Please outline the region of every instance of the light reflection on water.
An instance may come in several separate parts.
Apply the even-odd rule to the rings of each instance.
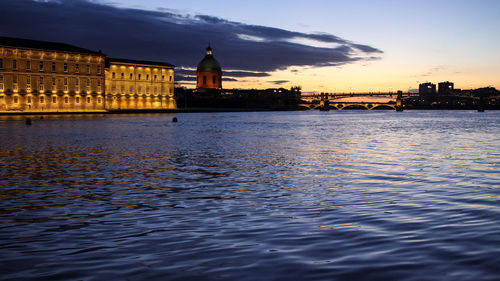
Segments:
[[[500,113],[489,111],[481,114],[473,111],[409,111],[401,113],[386,111],[333,111],[329,112],[290,112],[178,114],[179,123],[171,123],[172,115],[49,116],[42,120],[33,118],[33,126],[25,126],[22,118],[0,117],[0,237],[1,279],[135,279],[260,280],[319,279],[497,280],[500,260],[500,188]]]

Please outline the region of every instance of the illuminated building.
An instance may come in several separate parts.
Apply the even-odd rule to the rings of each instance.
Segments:
[[[112,58],[106,58],[106,108],[109,110],[134,110],[157,109],[176,109],[176,104],[174,97],[174,66],[167,63],[135,60]]]
[[[96,52],[67,44],[6,37],[0,37],[0,111],[51,112],[105,111],[104,90],[104,77],[105,55],[100,52]]]
[[[197,70],[197,88],[210,89],[222,89],[222,73],[221,68],[217,60],[213,57],[213,53],[211,48],[209,45],[206,50],[206,55],[198,65]]]

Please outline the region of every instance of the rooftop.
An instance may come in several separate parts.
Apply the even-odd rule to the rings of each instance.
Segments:
[[[121,63],[139,65],[154,65],[159,66],[174,67],[176,66],[165,62],[148,61],[144,60],[137,60],[118,58],[106,58],[106,66],[109,67],[109,64],[112,63]]]
[[[74,53],[84,53],[88,54],[105,55],[100,52],[98,52],[86,49],[72,45],[64,43],[44,41],[27,39],[8,37],[4,37],[0,36],[0,46],[20,48],[35,49],[51,51],[69,52]]]

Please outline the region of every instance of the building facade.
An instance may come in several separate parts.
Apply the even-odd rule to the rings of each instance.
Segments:
[[[217,60],[213,56],[213,51],[209,45],[206,50],[206,55],[198,65],[197,68],[197,84],[196,88],[198,89],[202,88],[203,89],[222,89],[222,71],[220,65]]]
[[[167,63],[124,59],[112,58],[106,59],[106,108],[109,110],[143,110],[166,109],[173,109],[177,108],[174,96],[174,66]]]
[[[5,37],[0,37],[0,111],[59,112],[98,111],[105,111],[104,75],[105,55],[100,52],[96,52],[67,44]]]

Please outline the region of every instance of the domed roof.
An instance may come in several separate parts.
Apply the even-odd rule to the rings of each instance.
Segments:
[[[212,52],[212,50],[210,46],[206,49],[206,55],[198,65],[197,70],[199,72],[213,72],[215,71],[220,72],[221,68],[217,60],[213,57]]]

